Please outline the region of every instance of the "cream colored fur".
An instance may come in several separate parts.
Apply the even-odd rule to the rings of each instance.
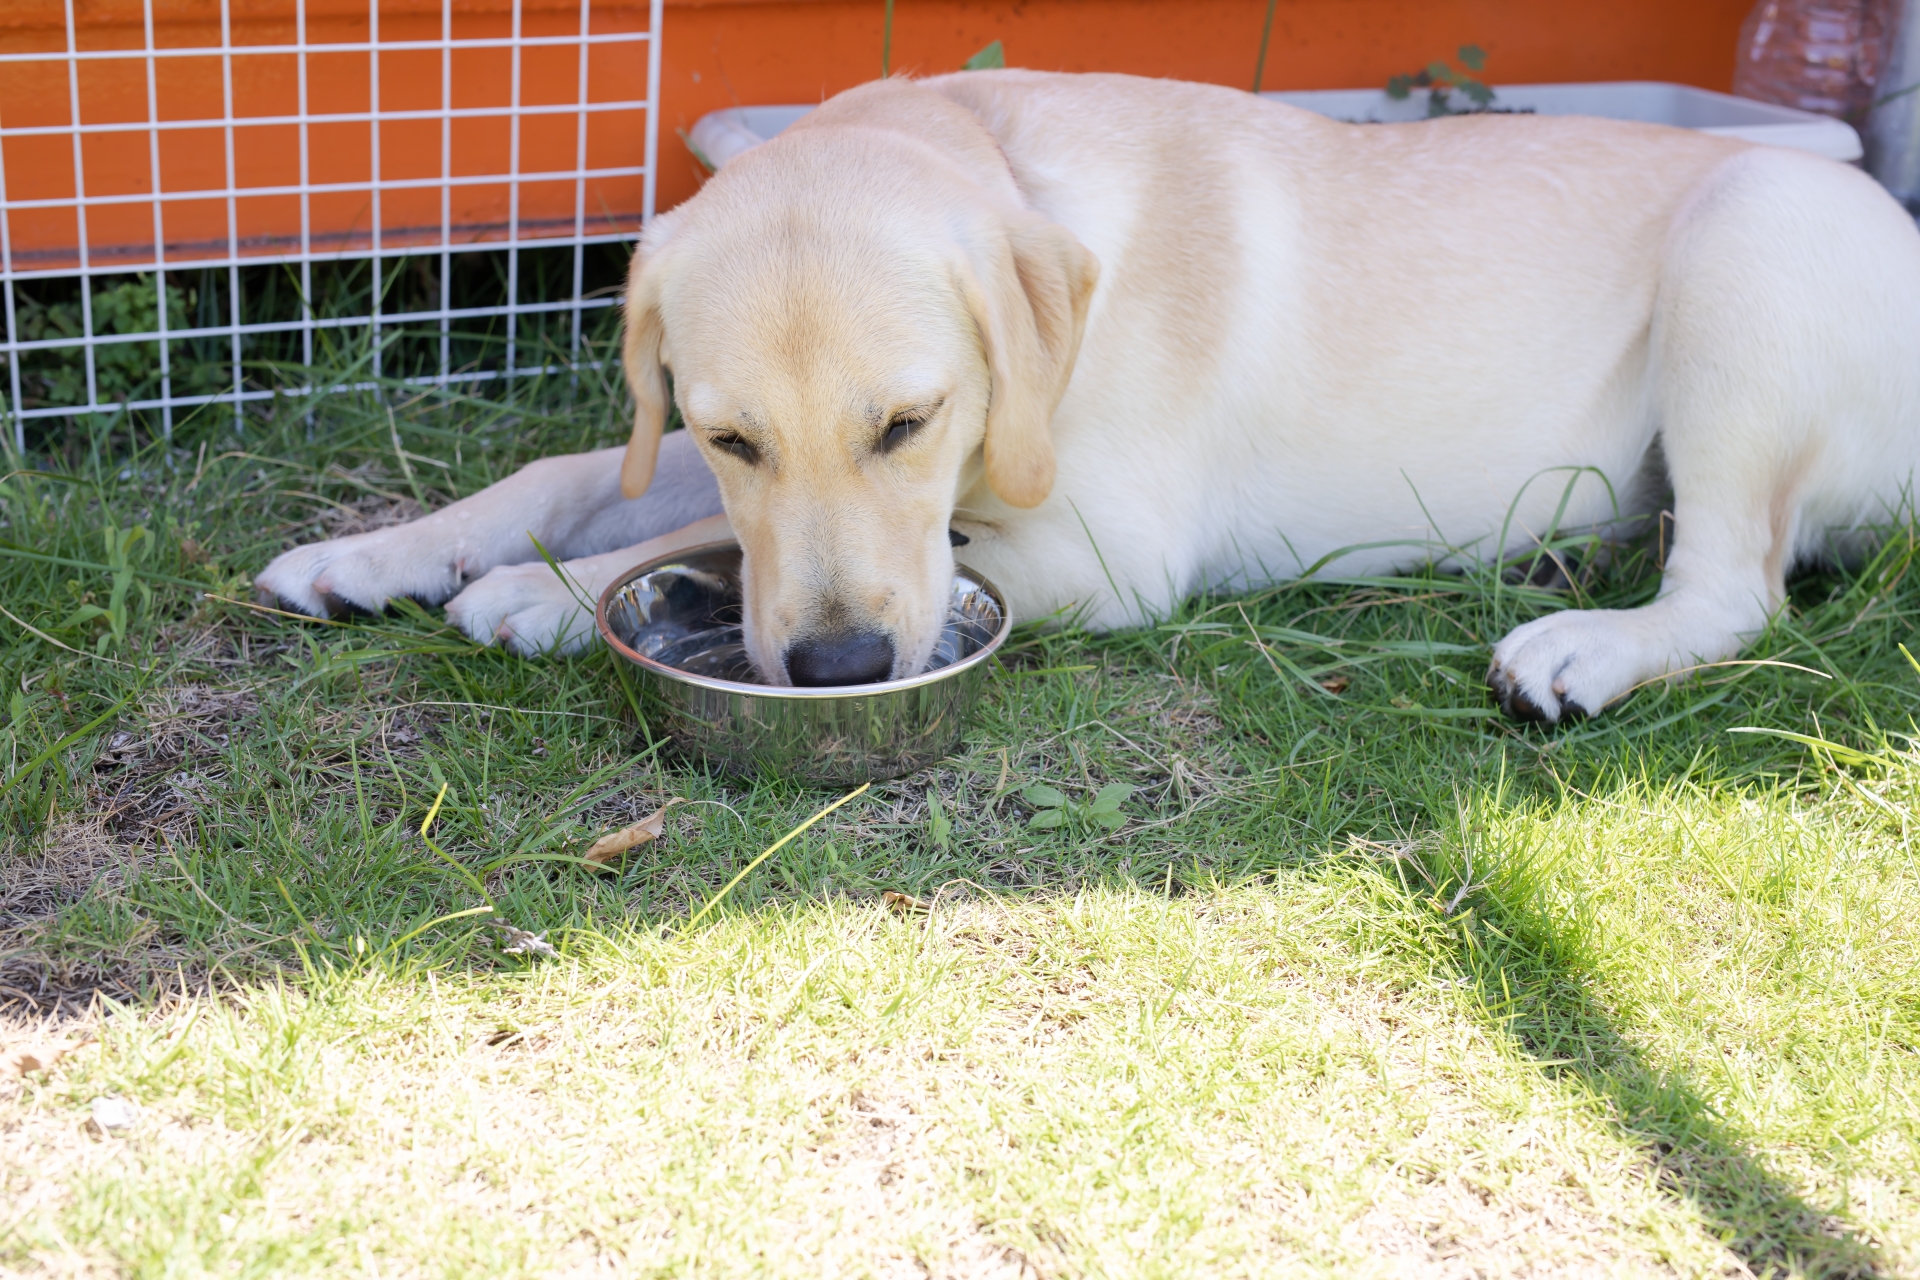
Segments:
[[[647,229],[629,288],[628,368],[639,410],[618,493],[612,452],[549,460],[412,525],[288,551],[256,583],[294,608],[379,607],[398,594],[440,601],[468,633],[528,652],[590,640],[590,619],[531,549],[534,532],[590,595],[639,558],[733,529],[747,550],[749,652],[773,680],[794,640],[856,626],[887,634],[897,676],[924,665],[945,611],[950,525],[971,539],[963,558],[1000,584],[1025,619],[1073,608],[1094,627],[1125,627],[1169,610],[1197,588],[1250,585],[1305,573],[1377,574],[1527,547],[1560,514],[1560,527],[1607,525],[1664,497],[1647,472],[1663,454],[1676,522],[1659,598],[1636,611],[1565,611],[1522,626],[1496,645],[1491,678],[1510,711],[1547,718],[1598,710],[1639,683],[1734,655],[1782,602],[1785,572],[1831,537],[1895,515],[1920,460],[1920,232],[1864,174],[1814,157],[1658,127],[1583,119],[1487,116],[1390,126],[1347,126],[1226,89],[1145,79],[1000,71],[877,84],[838,96],[779,138],[736,157],[698,196]],[[694,447],[716,475],[726,516],[695,499]],[[688,432],[660,443],[669,369]],[[876,444],[903,411],[927,417],[891,452]],[[655,449],[680,479],[635,499],[655,471]],[[688,532],[657,528],[669,513],[712,517]],[[755,449],[751,464],[719,447],[726,438]]]

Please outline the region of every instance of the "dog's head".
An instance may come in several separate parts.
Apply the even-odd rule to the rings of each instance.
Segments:
[[[996,498],[1017,508],[1039,505],[1054,483],[1050,419],[1067,385],[1098,269],[1093,257],[1063,229],[1021,207],[1003,161],[976,120],[923,89],[892,93],[932,116],[932,131],[873,126],[858,115],[795,130],[736,159],[691,202],[650,226],[629,278],[624,356],[637,414],[622,473],[623,492],[637,497],[648,485],[671,394],[714,473],[745,556],[745,634],[751,660],[772,684],[859,684],[914,674],[926,666],[946,619],[953,562],[948,529],[958,495],[983,478]]]

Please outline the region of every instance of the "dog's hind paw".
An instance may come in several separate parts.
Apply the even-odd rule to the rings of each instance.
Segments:
[[[1515,629],[1495,647],[1486,680],[1505,714],[1515,719],[1555,724],[1596,714],[1635,686],[1640,666],[1640,638],[1628,616],[1616,611],[1569,611],[1541,618]]]
[[[448,619],[469,637],[482,643],[498,643],[520,656],[574,653],[587,648],[597,640],[588,582],[564,583],[546,563],[535,563],[497,567],[463,590],[445,605]]]
[[[1743,619],[1739,602],[1696,594],[1664,596],[1651,604],[1627,610],[1571,610],[1540,618],[1516,628],[1495,646],[1487,680],[1504,711],[1516,718],[1555,723],[1597,714],[1641,686],[1661,680],[1680,682],[1704,665],[1734,656],[1767,619],[1764,607],[1751,603]]]

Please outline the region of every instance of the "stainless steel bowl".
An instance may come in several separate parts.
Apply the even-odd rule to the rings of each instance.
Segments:
[[[954,750],[985,679],[988,661],[1010,633],[1011,615],[999,590],[977,573],[956,564],[948,622],[928,671],[910,678],[872,684],[832,687],[783,687],[760,684],[745,654],[741,632],[741,552],[736,543],[716,543],[642,564],[617,579],[601,596],[596,615],[598,631],[615,653],[636,667],[648,711],[675,741],[733,773],[769,772],[821,784],[842,785],[894,777],[926,767]]]

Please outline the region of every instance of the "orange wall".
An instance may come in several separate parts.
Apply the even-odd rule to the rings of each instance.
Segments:
[[[1725,91],[1730,86],[1737,32],[1750,0],[1279,0],[1264,78],[1265,88],[1373,87],[1473,42],[1488,51],[1487,76],[1494,82],[1667,79]],[[992,39],[1002,39],[1010,65],[1047,70],[1128,72],[1250,87],[1266,0],[896,0],[893,69],[926,74],[951,70]],[[815,101],[879,75],[884,0],[666,0],[659,207],[667,208],[697,190],[701,171],[676,134],[710,111],[731,106]]]
[[[1658,78],[1727,89],[1738,27],[1749,0],[1278,0],[1264,83],[1273,89],[1375,86],[1473,42],[1488,51],[1487,77],[1495,82]],[[996,38],[1013,66],[1066,71],[1116,71],[1250,86],[1267,0],[897,0],[892,69],[912,74],[947,71]],[[666,0],[658,208],[668,208],[697,191],[703,173],[678,136],[706,112],[733,105],[813,102],[879,75],[884,0]],[[294,0],[229,0],[235,44],[235,109],[242,114],[292,110],[293,58],[271,48],[292,39]],[[17,199],[70,199],[74,181],[70,141],[54,136],[8,140],[9,194]],[[57,66],[0,71],[0,119],[11,125],[64,125],[68,109],[64,69]],[[218,58],[163,59],[156,70],[162,118],[218,116],[221,84]],[[90,195],[149,190],[147,141],[137,133],[89,137],[84,150]],[[219,188],[225,177],[220,130],[171,131],[160,151],[164,190]],[[144,120],[146,87],[140,62],[88,64],[80,80],[87,120]],[[298,135],[291,126],[245,126],[235,131],[236,160],[246,188],[292,182]],[[0,0],[0,51],[63,48],[65,0]],[[365,125],[314,125],[315,180],[357,185],[371,177],[371,158]],[[72,257],[78,226],[71,210],[16,211],[10,222],[15,253],[57,265]],[[80,42],[86,48],[140,48],[142,0],[75,0]],[[299,201],[289,196],[240,196],[236,212],[240,237],[261,252],[287,248],[300,227]],[[439,173],[438,125],[394,121],[383,127],[382,177],[426,177]],[[313,107],[320,111],[365,110],[368,91],[365,57],[313,55]],[[382,61],[382,104],[433,107],[438,100],[437,54],[387,54]],[[352,250],[365,244],[371,196],[358,190],[313,197],[314,229],[326,246]],[[134,203],[89,214],[91,242],[117,248],[130,266],[150,258],[153,227],[148,207]],[[175,47],[217,43],[220,0],[155,0],[158,42]],[[598,114],[589,126],[589,164],[634,165],[641,161],[640,111]],[[507,187],[494,183],[455,189],[452,214],[464,237],[483,241],[503,235]],[[453,172],[503,173],[506,126],[500,121],[467,121],[454,126]],[[506,54],[482,51],[458,55],[455,93],[464,106],[506,103]],[[577,98],[573,50],[528,51],[524,100],[569,103]],[[226,234],[226,203],[217,200],[170,202],[163,232],[170,244],[220,243]],[[438,191],[389,192],[381,218],[395,242],[437,237]],[[638,45],[598,47],[591,79],[598,100],[644,96]],[[560,114],[525,126],[523,171],[571,165],[574,117]],[[366,39],[367,0],[306,0],[313,38]],[[437,35],[441,0],[379,0],[384,36]],[[616,226],[631,226],[640,205],[639,179],[609,178],[590,183],[589,205]],[[511,0],[453,0],[455,35],[504,34]],[[522,219],[571,221],[573,184],[522,183]],[[577,30],[578,0],[523,0],[529,32]],[[643,29],[646,0],[591,0],[595,30]]]

